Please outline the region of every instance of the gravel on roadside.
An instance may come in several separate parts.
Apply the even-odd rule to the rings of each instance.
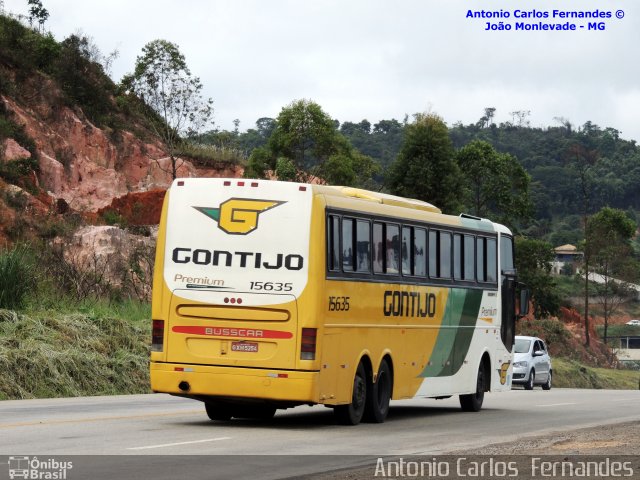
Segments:
[[[516,441],[493,444],[473,449],[453,451],[437,455],[436,457],[474,456],[512,456],[520,463],[525,461],[525,456],[538,455],[569,456],[573,458],[583,458],[576,456],[593,455],[614,456],[627,459],[632,457],[634,471],[637,475],[640,470],[640,421],[603,425],[528,437]],[[304,477],[309,480],[371,480],[373,471],[371,467],[323,473]],[[521,478],[532,478],[527,475]]]

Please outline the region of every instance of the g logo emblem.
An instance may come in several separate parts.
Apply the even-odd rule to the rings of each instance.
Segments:
[[[258,218],[261,213],[287,202],[280,201],[249,199],[231,198],[221,204],[219,208],[201,207],[192,207],[219,223],[218,224],[219,228],[229,234],[238,235],[246,235],[257,229],[258,225]]]
[[[505,385],[506,384],[508,368],[509,368],[511,362],[506,362],[501,365],[500,372],[500,381],[501,385]]]

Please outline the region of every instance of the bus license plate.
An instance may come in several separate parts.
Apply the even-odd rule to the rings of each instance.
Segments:
[[[258,352],[258,343],[250,342],[232,342],[231,346],[231,350],[233,351],[244,352]]]

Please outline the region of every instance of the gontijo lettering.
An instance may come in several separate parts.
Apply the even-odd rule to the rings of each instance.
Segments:
[[[257,252],[245,252],[241,251],[235,252],[220,250],[196,249],[178,247],[173,249],[172,254],[172,259],[174,263],[183,264],[193,263],[199,265],[209,265],[241,268],[270,269],[279,269],[284,268],[288,270],[301,270],[304,265],[304,260],[301,255],[280,253],[268,255]]]
[[[396,291],[388,290],[384,292],[383,310],[384,316],[405,317],[434,317],[436,313],[436,295],[428,292],[418,292]]]

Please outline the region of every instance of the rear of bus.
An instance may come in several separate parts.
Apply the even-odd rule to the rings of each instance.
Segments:
[[[285,182],[227,179],[184,178],[174,181],[165,198],[157,245],[152,304],[153,330],[150,372],[152,391],[185,396],[208,402],[222,402],[226,405],[262,404],[277,408],[317,402],[316,329],[312,319],[300,315],[300,302],[313,302],[309,292],[310,236],[323,234],[312,229],[312,186]]]

